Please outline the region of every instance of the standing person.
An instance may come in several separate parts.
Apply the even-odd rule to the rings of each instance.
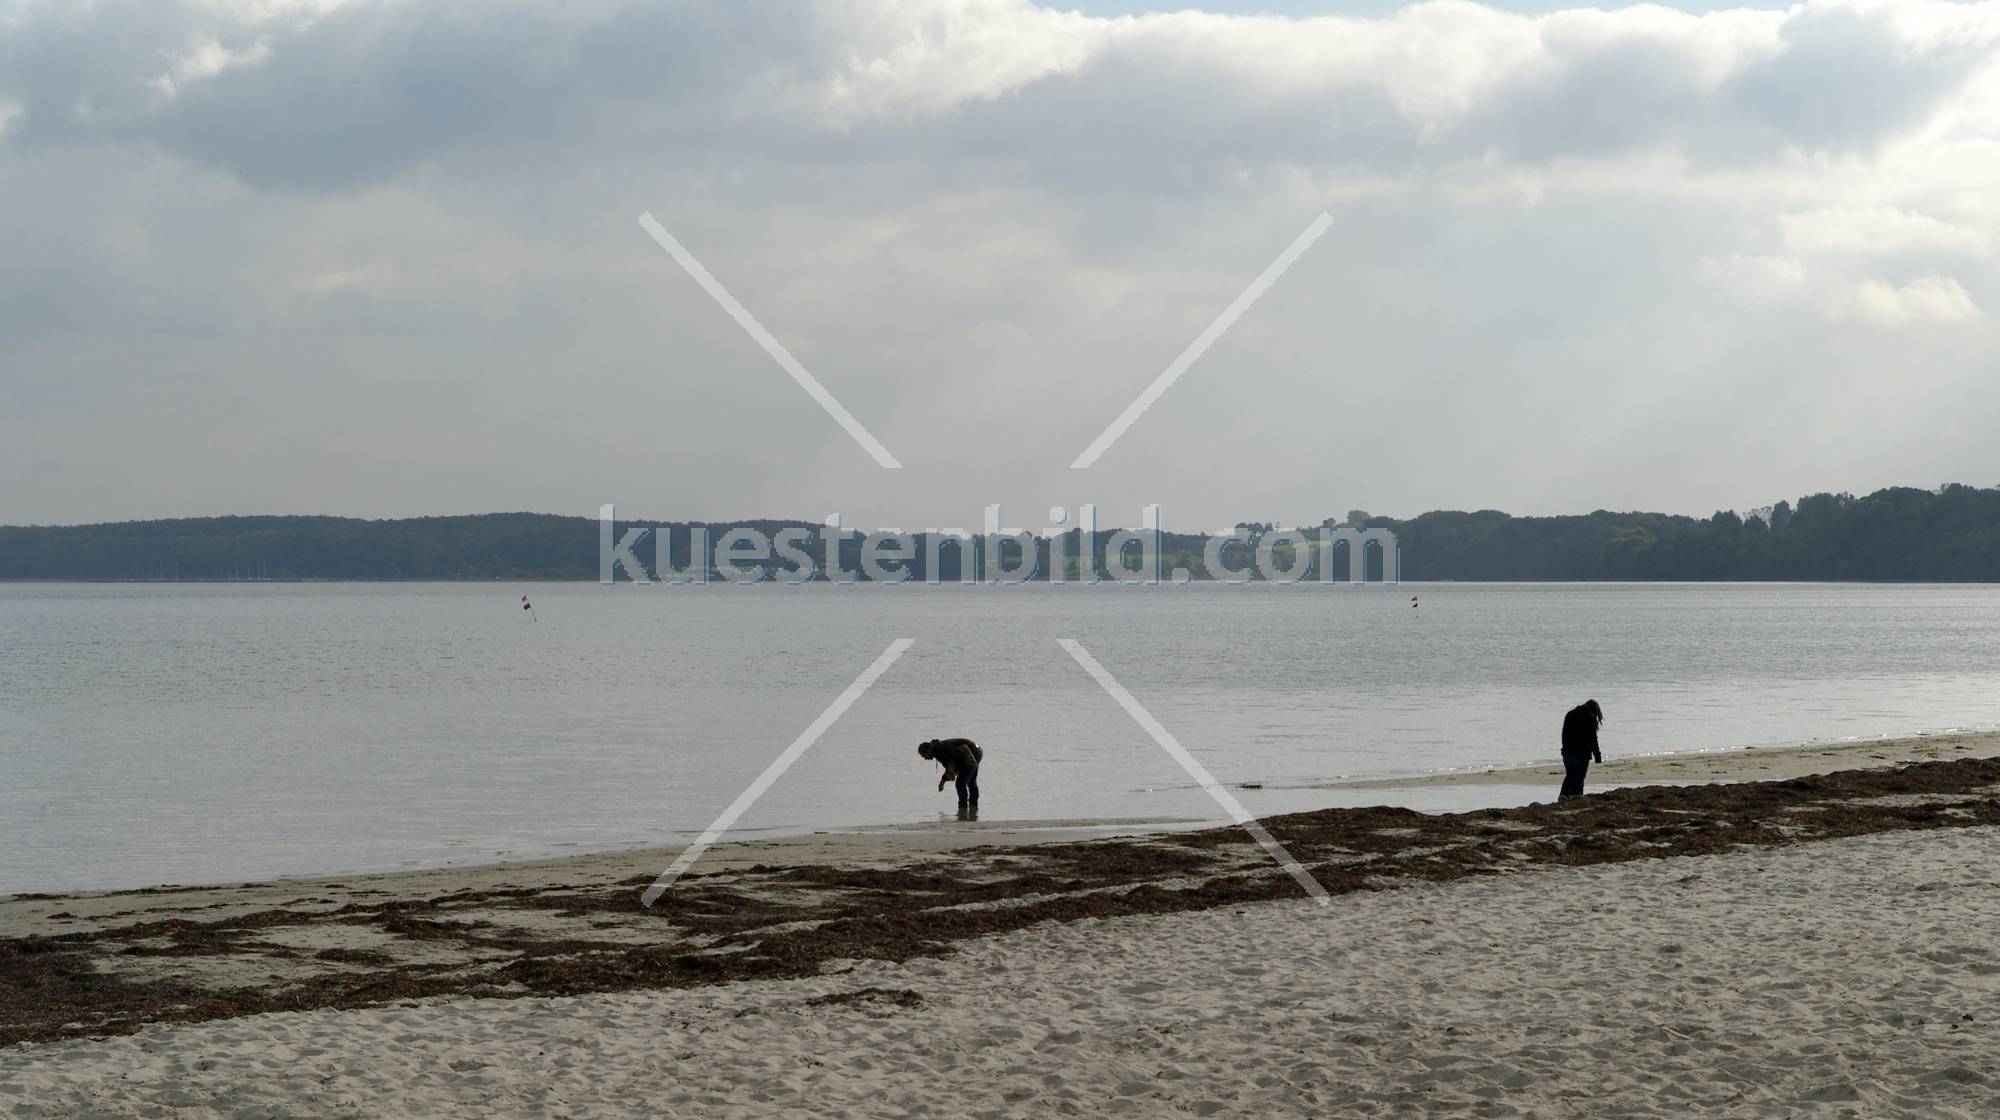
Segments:
[[[1598,730],[1605,717],[1597,701],[1590,699],[1567,712],[1561,729],[1561,754],[1565,769],[1565,777],[1559,793],[1559,801],[1581,796],[1588,767],[1592,761],[1603,762],[1598,742]]]
[[[1584,796],[1584,774],[1590,773],[1590,761],[1604,762],[1604,752],[1598,749],[1598,726],[1604,725],[1604,708],[1598,708],[1597,700],[1585,700],[1562,717],[1562,792],[1555,797],[1560,802]]]
[[[979,766],[983,759],[983,750],[972,741],[964,738],[925,741],[918,748],[919,757],[939,762],[944,769],[937,788],[941,792],[947,782],[955,782],[960,810],[976,810],[979,798],[977,779]]]

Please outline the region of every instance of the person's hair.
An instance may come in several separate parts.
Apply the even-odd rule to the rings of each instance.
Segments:
[[[1596,700],[1590,699],[1581,706],[1592,715],[1598,725],[1601,725],[1605,717],[1602,709]]]
[[[928,759],[933,757],[933,749],[934,741],[926,741],[918,745],[917,750],[919,756]]]

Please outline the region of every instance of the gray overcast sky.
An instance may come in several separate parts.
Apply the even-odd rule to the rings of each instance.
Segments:
[[[648,517],[845,516],[849,525],[974,526],[990,501],[1033,529],[1053,504],[1099,503],[1112,524],[1162,502],[1170,528],[1426,509],[1748,508],[1813,490],[2000,481],[1991,421],[2000,411],[2000,4],[1816,1],[1785,9],[1510,10],[1447,0],[1413,6],[1272,4],[1141,14],[1118,0],[1067,10],[1015,0],[633,3],[616,0],[0,0],[0,521],[20,524],[265,511],[387,516],[525,509],[588,514],[605,501]],[[639,229],[640,212],[655,213],[906,465],[883,472]],[[1322,210],[1332,229],[1091,471],[1067,463]]]
[[[1183,3],[1172,0],[1091,0],[1087,2],[1065,2],[1061,0],[1039,0],[1042,7],[1060,11],[1078,11],[1093,16],[1106,17],[1201,10],[1213,13],[1252,16],[1274,16],[1296,19],[1331,16],[1373,17],[1386,15],[1408,5],[1389,0],[1211,0],[1207,4]],[[1748,8],[1783,10],[1791,5],[1780,3],[1737,3],[1702,0],[1695,2],[1666,3],[1661,6],[1684,12],[1702,12]],[[1487,6],[1511,13],[1542,14],[1577,7],[1561,0],[1511,0]]]

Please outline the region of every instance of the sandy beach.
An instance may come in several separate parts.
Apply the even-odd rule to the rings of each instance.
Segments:
[[[0,1104],[16,1116],[760,1116],[1313,1115],[1556,1116],[1986,1116],[2000,1097],[2000,962],[1986,933],[2000,904],[2000,832],[1981,829],[1842,840],[1801,848],[1567,871],[1371,894],[1326,910],[1298,900],[1172,916],[1051,925],[965,945],[949,959],[853,964],[828,977],[707,989],[276,1015],[0,1052]]]
[[[1962,759],[1767,782],[1616,790],[1564,805],[1432,817],[1401,810],[1332,810],[1267,822],[1333,896],[1318,906],[1234,830],[1048,843],[1038,830],[831,836],[725,848],[653,912],[635,903],[659,853],[345,880],[0,900],[1,1109],[14,1116],[945,1116],[950,1115],[1987,1116],[2000,1099],[2000,959],[1985,933],[2000,910],[2000,762]]]

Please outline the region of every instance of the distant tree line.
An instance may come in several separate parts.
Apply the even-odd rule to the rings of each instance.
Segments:
[[[1414,580],[1845,580],[2000,581],[2000,490],[1953,484],[1932,491],[1897,487],[1867,495],[1817,494],[1743,515],[1722,511],[1708,518],[1601,511],[1575,516],[1517,517],[1496,511],[1438,511],[1403,520],[1352,511],[1319,527],[1388,528],[1399,538],[1402,578]],[[0,527],[0,580],[562,580],[599,578],[599,524],[591,518],[507,513],[389,520],[305,516],[201,518],[54,527]],[[706,530],[710,547],[732,528],[753,529],[769,538],[791,529],[814,559],[825,556],[824,526],[806,521],[755,520],[722,523],[634,521],[617,526],[667,530],[672,565],[696,572],[689,549],[697,528]],[[909,566],[915,578],[957,581],[979,545],[950,539],[931,544],[922,536]],[[1207,537],[1169,533],[1163,538],[1163,570],[1207,578]],[[1062,543],[1065,576],[1078,579],[1089,565],[1107,571],[1110,529],[1085,543],[1075,530]],[[843,571],[859,572],[860,540],[849,531],[836,545]],[[1050,541],[1038,542],[1040,579],[1051,574]],[[1248,550],[1232,546],[1225,563],[1238,570],[1249,562]],[[1250,539],[1276,530],[1267,523],[1239,525]],[[1018,545],[1006,545],[1003,557],[1010,568],[1019,564]],[[1347,576],[1344,545],[1334,559],[1339,579]],[[1369,553],[1370,578],[1380,578],[1381,558]],[[1277,547],[1280,561],[1295,560],[1295,546]],[[650,540],[642,551],[649,567],[655,556]],[[1315,560],[1324,563],[1324,545],[1312,544]]]
[[[527,512],[392,520],[371,520],[314,516],[249,516],[146,521],[51,527],[0,527],[0,580],[172,581],[295,580],[560,580],[600,578],[600,524],[594,519]],[[816,522],[764,519],[728,522],[675,522],[621,519],[614,527],[616,540],[634,528],[650,531],[634,551],[650,573],[658,576],[656,545],[663,535],[670,547],[664,561],[678,573],[716,572],[716,546],[731,530],[749,529],[770,540],[789,530],[826,577],[826,527]],[[1065,577],[1079,580],[1089,565],[1108,573],[1115,529],[1095,532],[1086,551],[1079,530],[1068,532],[1058,550],[1047,539],[1036,541],[1036,578],[1047,579],[1059,555]],[[934,560],[938,581],[960,582],[969,563],[979,570],[981,542],[917,534],[917,553],[906,565],[916,580],[930,579]],[[1161,540],[1162,573],[1184,568],[1196,579],[1206,578],[1205,537],[1167,533]],[[833,554],[845,578],[862,578],[862,537],[850,528],[835,543]],[[1223,562],[1235,570],[1251,565],[1248,548],[1232,544]],[[1021,566],[1020,544],[1011,541],[1002,545],[1002,561],[1011,572]],[[699,533],[708,544],[698,565],[690,552]],[[1370,574],[1380,579],[1381,556],[1370,552]],[[1246,536],[1253,542],[1270,526],[1246,526]],[[1275,549],[1287,564],[1295,561],[1294,548]],[[1343,579],[1348,569],[1344,552],[1337,558]],[[782,573],[775,561],[763,566]]]
[[[1936,489],[1890,488],[1864,496],[1820,493],[1744,515],[1721,511],[1706,519],[1643,513],[1597,512],[1581,516],[1515,517],[1494,511],[1427,513],[1408,521],[1368,519],[1393,528],[1402,547],[1404,579],[1511,580],[1823,580],[2000,581],[2000,489],[1951,484]]]

